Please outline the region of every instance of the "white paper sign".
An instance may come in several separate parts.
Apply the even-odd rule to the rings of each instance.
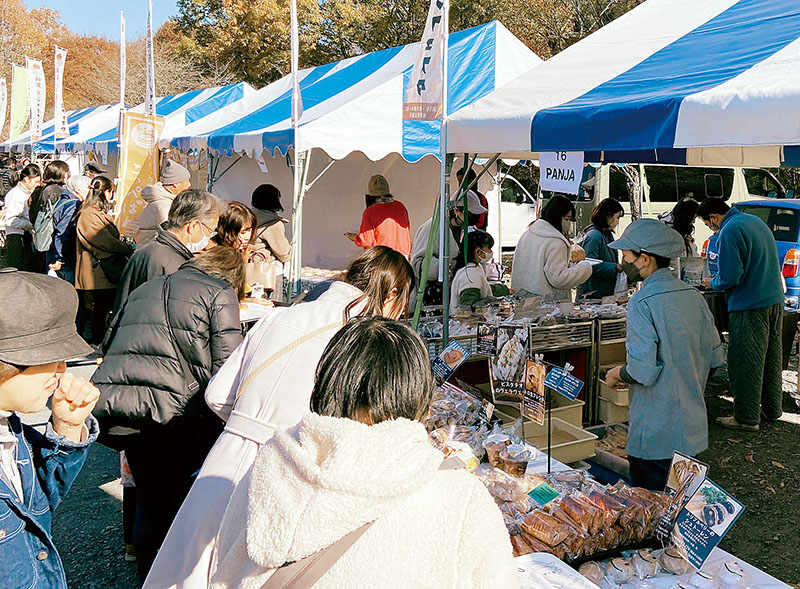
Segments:
[[[578,194],[584,166],[584,152],[565,152],[541,152],[539,157],[540,173],[540,189],[569,194]]]
[[[68,123],[63,101],[63,78],[65,62],[67,57],[67,50],[55,45],[55,54],[54,65],[55,73],[54,96],[54,112],[55,134],[55,138],[65,138],[69,136],[69,130]]]
[[[255,157],[257,163],[262,173],[267,174],[269,173],[268,170],[266,163],[261,153],[257,153]]]
[[[43,68],[40,60],[32,59],[26,57],[26,65],[28,73],[28,91],[30,114],[30,130],[31,140],[34,141],[41,139],[44,119],[44,113],[46,97],[46,88]]]

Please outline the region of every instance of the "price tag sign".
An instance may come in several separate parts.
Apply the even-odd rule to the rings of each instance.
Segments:
[[[497,327],[487,323],[479,323],[477,326],[477,354],[480,355],[493,356],[497,354]]]
[[[471,352],[457,341],[453,340],[442,351],[437,358],[432,361],[432,369],[438,383],[440,384],[446,381],[464,361],[471,356]]]
[[[584,386],[584,382],[570,374],[566,373],[563,369],[556,367],[550,370],[545,379],[544,384],[570,400],[575,400]]]
[[[561,151],[559,152],[541,152],[539,157],[540,171],[540,189],[570,194],[578,194],[582,177],[584,164],[584,152],[569,152]]]
[[[546,483],[542,483],[528,493],[529,495],[538,505],[543,506],[545,505],[559,496],[559,492]]]

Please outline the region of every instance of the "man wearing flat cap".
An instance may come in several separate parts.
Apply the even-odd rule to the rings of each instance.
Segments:
[[[352,241],[359,247],[366,249],[381,245],[391,248],[408,257],[411,252],[410,225],[407,208],[400,202],[395,200],[390,192],[388,181],[383,176],[378,174],[371,177],[368,184],[368,191],[366,195],[367,207],[363,214],[359,233],[345,233],[346,237]]]
[[[186,168],[174,161],[168,160],[161,171],[160,182],[142,188],[142,197],[147,203],[139,219],[139,230],[136,238],[137,246],[144,245],[155,237],[163,224],[167,219],[170,207],[175,196],[184,190],[191,189],[190,173]]]
[[[710,312],[701,294],[674,276],[669,268],[670,259],[680,256],[684,246],[682,237],[674,230],[654,219],[638,219],[627,227],[621,237],[608,246],[622,252],[623,267],[630,280],[643,282],[641,289],[632,296],[628,304],[626,348],[626,363],[609,371],[605,381],[612,387],[624,382],[629,388],[629,430],[627,445],[632,485],[660,491],[664,491],[673,451],[693,456],[709,447],[704,392],[710,371],[724,364],[721,343]]]

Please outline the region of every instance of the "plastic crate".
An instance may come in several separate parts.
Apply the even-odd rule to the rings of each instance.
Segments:
[[[629,409],[627,405],[619,405],[602,397],[599,398],[599,417],[601,422],[608,424],[624,422],[628,421],[628,415]]]
[[[595,443],[597,439],[597,435],[582,429],[557,418],[552,418],[551,447],[551,458],[566,464],[571,463],[595,456]],[[543,452],[547,451],[547,433],[545,429],[540,435],[534,435],[525,431],[527,441]]]
[[[591,347],[593,342],[593,321],[581,321],[545,326],[531,326],[529,333],[529,353],[534,353],[584,347]]]
[[[628,388],[613,388],[609,386],[601,380],[598,382],[600,386],[600,397],[617,405],[629,406],[629,392]]]

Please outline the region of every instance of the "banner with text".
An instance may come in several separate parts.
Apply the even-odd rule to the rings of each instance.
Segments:
[[[125,101],[126,73],[127,63],[125,33],[125,21],[123,12],[121,10],[120,15],[120,79],[119,83],[120,87],[120,107],[124,109]]]
[[[7,87],[6,78],[2,77],[0,80],[0,136],[4,127],[6,115],[7,99]]]
[[[449,0],[431,0],[424,32],[405,93],[403,111],[403,120],[442,120],[444,111],[443,105],[444,91],[444,57],[448,34],[448,22]]]
[[[55,138],[65,138],[69,136],[69,127],[63,101],[63,76],[65,63],[67,56],[67,50],[55,45],[55,59],[54,63],[55,73],[54,96],[54,112]]]
[[[140,193],[144,187],[155,183],[158,179],[159,154],[157,145],[166,120],[162,117],[125,111],[122,115],[120,142],[121,154],[118,173],[119,178],[117,204],[117,224],[121,233],[134,238],[138,232],[138,222],[145,205]]]
[[[584,152],[565,152],[541,152],[539,157],[540,175],[540,189],[569,194],[578,194],[583,172],[584,162]]]
[[[17,137],[22,133],[29,118],[28,96],[27,69],[22,66],[12,65],[11,109],[9,138],[13,139]]]
[[[44,113],[46,102],[46,86],[42,62],[38,60],[26,57],[26,61],[28,88],[28,100],[30,112],[30,126],[31,142],[41,139],[44,120]]]

